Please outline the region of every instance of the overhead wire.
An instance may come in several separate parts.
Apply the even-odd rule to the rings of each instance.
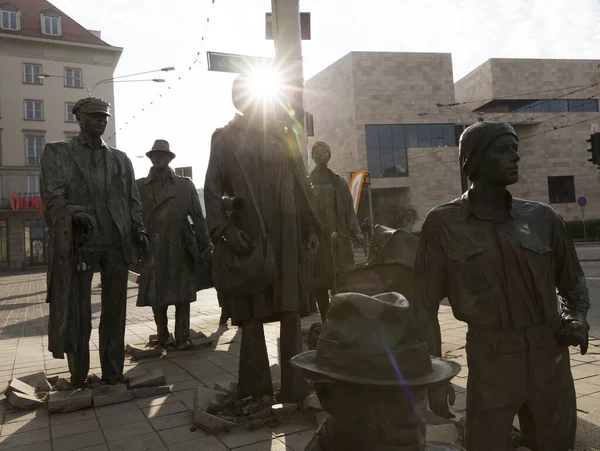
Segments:
[[[166,88],[166,92],[170,91],[176,82],[180,82],[184,78],[199,64],[202,64],[201,60],[201,56],[208,31],[211,18],[214,11],[214,5],[217,0],[211,0],[210,8],[207,14],[204,29],[201,38],[200,47],[195,53],[195,59],[191,64],[187,66],[187,70],[182,73],[175,79],[169,82]],[[116,134],[128,125],[132,120],[136,118],[136,115],[146,111],[146,109],[155,104],[159,99],[164,97],[162,93],[159,93],[158,98],[155,98],[138,111],[139,112],[134,115],[113,133],[107,140],[108,141],[115,138]]]

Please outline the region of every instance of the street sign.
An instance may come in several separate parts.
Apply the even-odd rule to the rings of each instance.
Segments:
[[[208,66],[208,70],[213,71],[233,73],[248,73],[258,67],[271,67],[274,61],[272,58],[260,57],[214,52],[207,52]]]
[[[310,13],[300,13],[301,40],[311,40],[311,26]],[[272,13],[266,13],[266,30],[265,28],[266,36],[266,40],[274,40],[273,23],[273,18]]]
[[[577,204],[582,207],[586,206],[587,205],[587,201],[586,197],[582,196],[577,198]]]

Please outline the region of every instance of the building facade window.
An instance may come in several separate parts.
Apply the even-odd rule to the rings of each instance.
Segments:
[[[7,30],[16,31],[20,30],[20,11],[10,5],[3,5],[0,9],[0,28]]]
[[[65,87],[76,88],[83,88],[82,79],[82,70],[75,68],[65,68],[64,73],[64,77]]]
[[[36,84],[41,85],[43,84],[43,80],[37,76],[42,73],[42,66],[38,64],[23,64],[23,82],[29,84]]]
[[[43,109],[43,101],[39,100],[24,100],[25,114],[25,120],[44,120]]]
[[[66,113],[65,121],[68,122],[76,122],[76,118],[72,111],[73,107],[76,103],[66,103],[65,106],[65,115]]]
[[[576,201],[575,196],[574,176],[548,176],[548,190],[550,203],[573,203]]]
[[[0,262],[8,262],[8,232],[7,221],[3,220],[4,221],[0,221]]]
[[[41,265],[46,263],[46,231],[45,222],[42,220],[24,220],[24,240],[25,260],[28,265]]]
[[[26,136],[26,164],[29,166],[39,166],[40,162],[40,158],[44,143],[44,138],[41,136]]]
[[[61,25],[61,19],[59,15],[55,13],[51,12],[41,13],[41,30],[43,34],[53,36],[59,36],[62,34]]]
[[[421,147],[451,147],[456,145],[455,130],[455,124],[395,124],[393,125],[366,125],[366,142],[368,166],[371,177],[379,178],[386,177],[404,177],[408,175],[407,149]]]
[[[33,194],[39,194],[40,192],[40,180],[39,175],[28,175],[27,178],[28,189],[28,193]]]

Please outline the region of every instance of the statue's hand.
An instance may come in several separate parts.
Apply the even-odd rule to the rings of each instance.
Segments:
[[[311,232],[308,237],[306,247],[308,251],[308,253],[312,256],[316,254],[320,244],[319,241],[318,236],[316,232]]]
[[[589,326],[586,320],[582,319],[583,320],[571,320],[563,323],[556,335],[556,338],[559,343],[566,346],[580,346],[581,355],[586,354],[588,349],[588,336]]]
[[[432,412],[437,415],[444,418],[454,418],[455,416],[449,411],[449,405],[453,406],[455,401],[455,392],[450,382],[434,386],[428,389],[428,393],[429,407]]]
[[[356,241],[357,241],[362,245],[366,244],[365,243],[365,238],[363,234],[361,233],[357,233],[355,237]]]
[[[82,211],[78,211],[73,214],[73,224],[92,230],[94,229],[96,225],[95,220],[92,216],[87,213]]]
[[[239,253],[248,252],[250,249],[250,245],[252,241],[248,235],[242,230],[233,225],[228,225],[224,232],[224,238],[228,245],[235,253]]]
[[[139,256],[140,260],[143,260],[147,254],[149,249],[149,241],[147,235],[144,233],[138,233],[137,237],[136,238],[136,247],[138,248],[139,252]]]

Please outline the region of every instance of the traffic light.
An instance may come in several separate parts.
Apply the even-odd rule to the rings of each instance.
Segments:
[[[588,161],[594,163],[592,164],[600,165],[600,131],[591,135],[589,139],[586,140],[586,142],[590,143],[591,147],[586,150],[592,154]]]

